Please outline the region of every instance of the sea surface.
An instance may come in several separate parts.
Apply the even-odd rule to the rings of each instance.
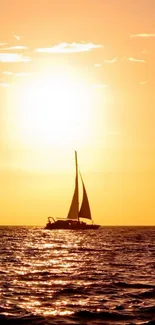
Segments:
[[[0,227],[0,324],[20,325],[37,325],[49,324],[56,325],[87,324],[91,325],[104,324],[155,324],[155,227],[105,227],[98,230],[77,231],[59,230],[47,231],[42,228],[28,227]]]

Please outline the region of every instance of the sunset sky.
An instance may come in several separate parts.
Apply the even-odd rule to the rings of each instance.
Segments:
[[[73,192],[75,171],[74,160],[74,149],[78,151],[79,164],[87,190],[94,222],[104,225],[155,225],[155,94],[154,90],[155,66],[155,0],[150,0],[1,0],[0,19],[1,23],[0,36],[0,190],[0,225],[45,225],[48,216],[59,217],[66,217],[68,212]]]

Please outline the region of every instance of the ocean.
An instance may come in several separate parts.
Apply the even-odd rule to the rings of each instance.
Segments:
[[[87,324],[91,325],[126,324],[155,324],[155,227],[104,227],[98,230],[77,231],[61,230],[48,231],[38,227],[0,227],[0,324],[9,325],[37,325]]]

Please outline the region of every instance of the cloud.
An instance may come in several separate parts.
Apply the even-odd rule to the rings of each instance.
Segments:
[[[94,49],[101,48],[103,47],[103,45],[90,43],[77,43],[73,42],[75,43],[61,43],[52,47],[48,48],[38,48],[37,47],[36,52],[45,53],[75,53],[86,52],[90,51]]]
[[[8,44],[6,43],[0,43],[0,46],[4,46]]]
[[[19,50],[28,49],[28,47],[26,46],[10,46],[12,47],[1,48],[0,50]]]
[[[32,75],[30,74],[32,73],[21,72],[19,73],[14,73],[13,75],[17,77],[24,77]]]
[[[115,58],[114,58],[110,60],[104,60],[104,63],[110,63],[108,64],[112,63],[115,63],[117,60],[116,56]]]
[[[97,63],[93,65],[96,67],[101,67],[101,64]]]
[[[0,87],[6,88],[10,85],[7,83],[2,82],[1,84],[0,82]]]
[[[140,37],[147,38],[151,37],[155,37],[155,34],[143,33],[138,34],[130,35],[131,38]]]
[[[16,35],[13,35],[13,36],[16,40],[20,40],[20,36]]]
[[[16,77],[20,77],[29,76],[32,74],[30,73],[24,72],[14,73],[10,71],[5,71],[1,73],[6,76],[11,76],[11,75]]]
[[[30,57],[26,57],[16,53],[0,53],[0,62],[9,62],[7,63],[12,62],[28,62],[32,59]]]
[[[9,76],[13,74],[13,73],[9,71],[5,71],[1,73],[4,75]]]
[[[146,63],[146,61],[142,59],[138,59],[130,57],[127,59],[132,62]]]
[[[149,54],[150,52],[145,49],[144,49],[140,52],[143,54]]]
[[[146,80],[147,81],[140,82],[140,85],[146,84],[148,81]]]
[[[107,88],[109,86],[106,84],[96,84],[92,86],[94,87],[93,88],[101,89],[102,88]]]

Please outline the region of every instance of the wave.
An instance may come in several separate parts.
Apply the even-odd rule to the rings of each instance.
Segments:
[[[140,293],[137,295],[131,295],[135,297],[137,296],[139,299],[155,299],[155,290],[150,290],[148,291],[147,291]]]
[[[140,310],[141,312],[146,313],[147,313],[155,315],[155,306],[150,306],[152,307],[141,307]]]
[[[105,320],[107,319],[112,321],[121,320],[126,320],[133,319],[133,318],[132,314],[131,316],[123,314],[113,312],[103,311],[99,312],[95,312],[85,310],[79,311],[74,314],[75,318],[77,316],[83,319],[94,319],[92,318]]]
[[[140,324],[143,325],[155,325],[155,317],[154,319],[146,323]]]
[[[41,324],[45,325],[45,319],[43,317],[29,314],[29,315],[22,316],[16,317],[18,316],[12,316],[0,315],[0,324],[7,325],[26,325],[24,324],[33,325],[41,325]]]
[[[155,297],[154,270],[154,243],[155,229],[146,231],[124,228],[105,228],[96,233],[83,233],[55,232],[43,236],[43,230],[28,228],[19,228],[2,230],[0,238],[0,276],[0,324],[11,325],[75,325],[127,324],[155,325],[155,306],[154,301]],[[136,243],[139,234],[145,239]]]
[[[145,289],[149,288],[153,289],[151,288],[155,289],[155,286],[151,284],[135,283],[129,283],[123,282],[119,281],[121,282],[114,282],[114,285],[119,286],[117,287],[128,288],[143,289],[143,288]]]
[[[46,316],[38,315],[30,313],[23,309],[18,308],[12,309],[6,309],[0,310],[1,314],[0,315],[0,324],[7,325],[51,325],[65,325],[73,324],[71,325],[83,324],[87,325],[88,323],[93,325],[98,324],[111,324],[111,322],[115,322],[117,324],[123,322],[133,324],[137,324],[138,321],[141,320],[141,325],[155,325],[155,319],[153,320],[155,313],[155,306],[151,307],[143,308],[136,313],[127,313],[120,311],[120,312],[104,310],[96,310],[92,311],[85,309],[79,310],[77,311],[71,310],[70,315],[61,315],[61,313],[56,315]],[[146,323],[142,323],[143,320]]]
[[[31,314],[23,315],[16,317],[18,316],[12,316],[0,315],[0,324],[7,325],[38,325],[49,325],[47,324],[56,325],[65,325],[71,324],[75,325],[80,324],[90,324],[91,321],[97,321],[97,320],[101,322],[105,320],[106,321],[119,321],[128,320],[128,321],[133,319],[133,316],[118,314],[120,313],[104,312],[93,312],[86,310],[81,310],[74,313],[69,316],[52,316],[44,317]]]

